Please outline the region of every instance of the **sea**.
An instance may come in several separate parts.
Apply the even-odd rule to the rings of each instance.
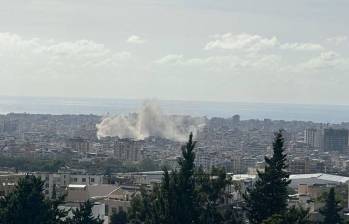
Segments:
[[[166,113],[196,116],[217,117],[230,117],[236,114],[240,115],[242,120],[253,119],[261,119],[286,120],[290,121],[294,120],[319,122],[324,123],[340,123],[349,121],[349,105],[316,105],[294,104],[272,103],[254,103],[232,102],[176,101],[160,100],[156,100],[162,110]],[[91,98],[73,98],[51,97],[28,97],[0,96],[0,114],[15,113],[46,114],[92,114],[104,116],[127,114],[133,112],[137,112],[144,102],[144,100],[128,99],[113,99]]]

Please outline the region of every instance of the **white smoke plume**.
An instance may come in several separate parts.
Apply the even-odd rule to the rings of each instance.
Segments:
[[[189,116],[175,115],[168,115],[163,113],[159,105],[154,101],[146,101],[137,113],[133,113],[122,117],[122,115],[104,118],[100,124],[97,124],[97,136],[99,137],[108,137],[107,136],[123,138],[130,138],[140,140],[150,136],[160,137],[176,141],[184,141],[187,139],[190,132],[197,133],[197,131],[205,125],[205,118],[194,118]]]

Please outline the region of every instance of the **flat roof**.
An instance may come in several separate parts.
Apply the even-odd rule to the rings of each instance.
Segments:
[[[300,174],[290,175],[290,180],[305,179],[315,179],[327,181],[342,183],[345,183],[349,182],[349,177],[342,176],[329,174],[319,173],[316,173],[312,174]]]
[[[82,185],[74,184],[70,184],[69,183],[68,188],[84,188],[88,185]]]
[[[244,174],[235,174],[233,175],[232,176],[232,180],[238,181],[240,180],[255,179],[256,177],[256,175]]]

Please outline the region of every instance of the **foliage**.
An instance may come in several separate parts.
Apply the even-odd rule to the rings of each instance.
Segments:
[[[77,163],[70,162],[68,165],[72,167],[80,169],[84,169],[89,173],[98,173],[102,174],[109,175],[113,173],[124,172],[131,172],[152,171],[157,170],[160,168],[159,167],[155,162],[150,159],[145,159],[139,162],[133,162],[121,161],[117,159],[113,158],[109,158],[105,160],[94,160],[93,163],[89,162],[85,162]]]
[[[18,157],[0,156],[0,161],[1,167],[13,168],[17,170],[26,171],[38,171],[53,172],[57,172],[59,168],[60,168],[65,165],[65,161],[61,160],[45,159],[30,158],[24,157]]]
[[[188,143],[182,147],[182,156],[178,161],[179,166],[178,170],[168,171],[165,167],[162,181],[160,185],[154,189],[152,193],[143,192],[135,197],[131,203],[131,207],[129,211],[129,218],[132,223],[161,224],[175,224],[179,223],[184,224],[198,224],[221,223],[232,224],[239,223],[236,218],[235,213],[231,208],[227,209],[225,214],[222,206],[224,203],[224,189],[230,182],[223,170],[213,169],[211,173],[207,173],[200,169],[196,169],[194,164],[195,156],[194,150],[196,144],[191,133]]]
[[[309,224],[313,223],[309,220],[309,210],[305,209],[304,209],[301,207],[297,207],[293,206],[284,214],[283,215],[277,214],[274,215],[268,219],[263,222],[263,224]]]
[[[176,205],[174,209],[178,223],[186,224],[187,223],[198,223],[198,205],[196,204],[195,185],[195,179],[194,177],[195,167],[194,163],[195,157],[194,149],[197,142],[193,142],[193,136],[191,133],[188,143],[182,147],[182,157],[178,159],[179,171],[177,175],[174,172],[173,175],[174,185],[174,190],[177,194]]]
[[[226,208],[223,214],[223,220],[222,224],[241,224],[245,223],[243,219],[241,217],[241,211],[238,210],[232,206],[228,206],[230,207]]]
[[[324,219],[323,223],[326,224],[338,224],[343,223],[342,219],[339,213],[343,208],[340,206],[340,202],[337,200],[336,199],[334,188],[331,188],[326,199],[325,206],[321,209],[320,210],[320,215],[321,213],[324,217]]]
[[[248,190],[248,191],[244,196],[246,203],[245,209],[251,223],[259,224],[276,214],[283,215],[287,210],[288,186],[290,182],[288,178],[289,176],[285,170],[287,167],[286,161],[287,162],[286,155],[284,152],[284,139],[282,135],[281,129],[275,136],[273,147],[273,155],[271,158],[265,157],[265,162],[266,164],[264,172],[256,171],[258,172],[258,176],[253,188]]]
[[[111,222],[109,223],[114,224],[126,224],[128,223],[127,214],[125,211],[122,210],[117,213],[114,213],[111,217]]]
[[[94,205],[91,201],[89,201],[89,200],[79,206],[81,207],[73,211],[73,217],[66,220],[66,223],[69,224],[101,224],[104,222],[99,217],[95,218],[92,213],[92,209]]]
[[[62,223],[61,218],[65,217],[66,213],[58,209],[58,205],[62,203],[63,199],[62,197],[56,200],[49,200],[45,199],[43,192],[43,181],[39,180],[41,179],[34,176],[28,175],[21,179],[18,183],[14,191],[6,196],[0,200],[0,223],[7,224],[39,224],[37,223],[53,224]]]
[[[196,175],[198,202],[200,211],[199,222],[204,224],[205,223],[222,223],[225,218],[221,211],[220,207],[224,202],[225,191],[225,187],[231,182],[224,171],[220,169],[213,168],[210,174],[208,174],[199,169]]]

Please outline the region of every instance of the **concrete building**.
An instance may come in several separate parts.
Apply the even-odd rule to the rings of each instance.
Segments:
[[[84,139],[79,137],[77,138],[72,138],[68,140],[66,146],[80,153],[88,153],[90,150],[90,142],[86,139]]]
[[[20,179],[22,178],[27,174],[21,173],[1,173],[0,176],[0,197],[2,197],[12,192]]]
[[[349,181],[349,177],[347,177],[335,175],[320,173],[314,173],[310,174],[300,174],[290,175],[290,181],[291,179],[290,187],[298,190],[298,186],[302,184],[302,185],[306,184],[307,185],[321,185],[326,184],[324,185],[332,186],[344,184],[348,185]]]
[[[143,146],[144,142],[142,141],[136,141],[129,139],[120,139],[114,143],[114,156],[118,159],[122,161],[134,162],[139,161],[143,159]]]
[[[163,177],[163,171],[151,171],[147,172],[137,172],[123,173],[119,173],[115,174],[116,177],[120,179],[129,179],[132,184],[136,186],[147,185],[152,185],[159,184],[161,181]]]
[[[308,157],[295,157],[289,161],[288,171],[292,174],[304,174],[320,172],[325,172],[326,170],[325,160],[316,159],[312,159]]]
[[[340,129],[326,128],[328,129],[324,129],[324,151],[337,151],[342,152],[347,150],[348,148],[348,136],[349,134],[347,129]]]
[[[62,173],[35,173],[34,175],[41,178],[44,182],[44,192],[47,197],[51,198],[52,196],[53,191],[55,190],[57,195],[63,194],[67,186],[71,184],[78,185],[88,185],[103,184],[104,179],[102,175],[94,175],[82,174]]]
[[[102,184],[98,185],[83,185],[71,184],[66,187],[67,196],[65,200],[66,202],[64,206],[67,209],[74,209],[78,208],[80,204],[85,202],[88,200],[92,201],[95,204],[93,208],[93,214],[95,217],[99,217],[104,220],[104,223],[109,223],[110,217],[115,213],[122,211],[126,211],[130,208],[131,204],[131,200],[137,193],[127,191],[123,189],[119,186]]]
[[[211,165],[211,161],[210,163],[211,157],[207,147],[198,147],[196,150],[195,166],[200,167],[205,170],[209,170]]]
[[[241,162],[242,156],[238,155],[234,155],[231,159],[232,163],[231,172],[233,172],[235,174],[240,174],[242,173],[242,169],[241,165],[242,161]]]
[[[309,128],[305,129],[304,137],[305,143],[309,146],[313,148],[320,148],[322,144],[323,139],[323,135],[321,130],[313,128]]]
[[[106,215],[110,217],[112,214],[117,213],[121,211],[126,211],[130,208],[131,204],[131,200],[136,194],[137,193],[130,192],[125,190],[120,187],[119,187],[107,195],[103,201],[104,202],[106,206],[105,207]]]
[[[237,115],[233,115],[232,120],[232,124],[235,126],[239,125],[240,121],[240,115],[236,114]]]

